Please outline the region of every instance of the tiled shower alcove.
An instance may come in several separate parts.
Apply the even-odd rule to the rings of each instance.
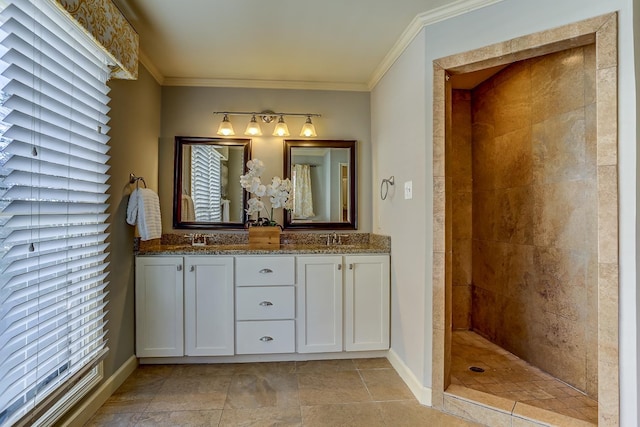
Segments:
[[[432,401],[436,407],[494,425],[522,425],[582,423],[552,411],[539,410],[542,404],[531,405],[532,399],[503,399],[468,387],[452,375],[452,329],[477,331],[480,335],[583,392],[585,398],[598,399],[597,416],[592,404],[582,412],[587,415],[574,417],[604,425],[618,425],[618,329],[617,86],[617,15],[611,14],[434,61],[434,216],[433,309],[434,313]],[[484,81],[470,89],[455,89],[460,77],[472,78],[482,71]]]

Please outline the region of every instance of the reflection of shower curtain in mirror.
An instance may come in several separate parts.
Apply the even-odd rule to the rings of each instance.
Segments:
[[[310,166],[306,164],[296,164],[293,168],[293,219],[305,219],[315,216],[313,209],[312,192],[311,181]]]

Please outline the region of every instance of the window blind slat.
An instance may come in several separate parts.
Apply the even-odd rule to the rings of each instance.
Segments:
[[[109,73],[108,57],[86,42],[87,38],[74,33],[76,27],[45,0],[6,0],[0,2],[0,427],[13,423],[81,369],[105,348],[108,263],[107,223],[108,191],[109,89],[106,83]]]

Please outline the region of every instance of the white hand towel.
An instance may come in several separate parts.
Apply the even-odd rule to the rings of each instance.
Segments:
[[[130,194],[127,210],[127,223],[131,225],[137,225],[141,240],[148,240],[160,238],[162,233],[159,199],[157,194],[152,190],[145,188],[137,188]]]

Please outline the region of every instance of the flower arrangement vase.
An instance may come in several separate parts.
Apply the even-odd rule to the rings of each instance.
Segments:
[[[280,226],[254,226],[248,228],[249,234],[249,245],[251,249],[280,249],[280,238],[281,230]]]

